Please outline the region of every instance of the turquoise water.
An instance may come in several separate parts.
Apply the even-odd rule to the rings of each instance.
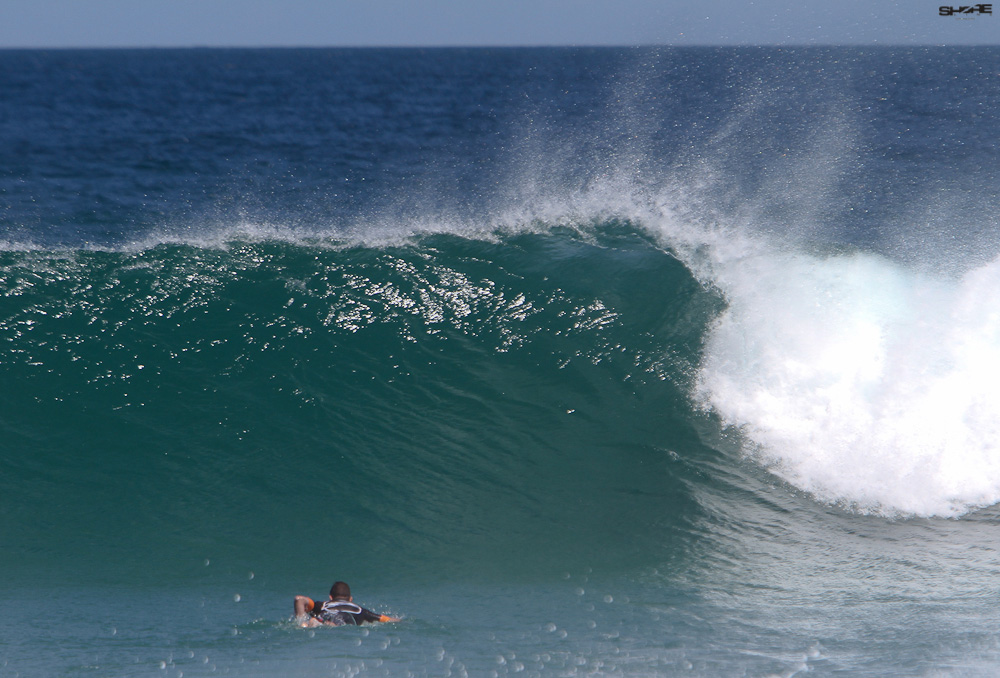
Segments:
[[[995,532],[1000,483],[995,442],[1000,414],[993,122],[996,50],[262,50],[151,52],[6,52],[6,87],[19,94],[0,103],[0,241],[0,676],[290,675],[991,676],[998,661]],[[299,629],[290,620],[293,595],[322,596],[336,578],[350,582],[358,603],[403,621],[358,629]]]

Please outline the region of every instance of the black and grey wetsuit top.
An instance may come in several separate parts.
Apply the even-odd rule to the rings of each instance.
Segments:
[[[382,616],[372,612],[352,602],[339,600],[335,601],[316,602],[312,613],[322,622],[336,626],[349,625],[360,625],[367,622],[378,622]]]

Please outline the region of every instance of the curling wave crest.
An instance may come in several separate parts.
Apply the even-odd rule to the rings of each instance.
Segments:
[[[823,257],[794,253],[757,254],[716,267],[713,281],[727,297],[728,305],[709,332],[697,384],[698,399],[743,433],[747,450],[780,477],[824,501],[842,504],[850,509],[890,515],[953,516],[1000,501],[1000,259],[953,279],[916,272],[877,255],[860,253]]]

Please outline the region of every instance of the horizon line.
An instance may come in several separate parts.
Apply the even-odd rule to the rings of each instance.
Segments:
[[[411,50],[460,49],[464,50],[489,49],[646,49],[669,48],[673,49],[694,48],[847,48],[982,47],[1000,47],[1000,43],[993,43],[875,42],[846,42],[842,43],[830,42],[732,43],[706,42],[702,43],[568,43],[508,44],[504,43],[488,44],[342,44],[338,45],[246,44],[218,45],[207,44],[117,45],[0,45],[0,51],[24,51],[145,50],[283,50],[388,49]]]

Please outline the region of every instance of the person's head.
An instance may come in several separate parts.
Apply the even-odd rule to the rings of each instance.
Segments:
[[[345,582],[337,581],[332,585],[330,592],[330,598],[333,600],[352,600],[351,592],[349,586]]]

